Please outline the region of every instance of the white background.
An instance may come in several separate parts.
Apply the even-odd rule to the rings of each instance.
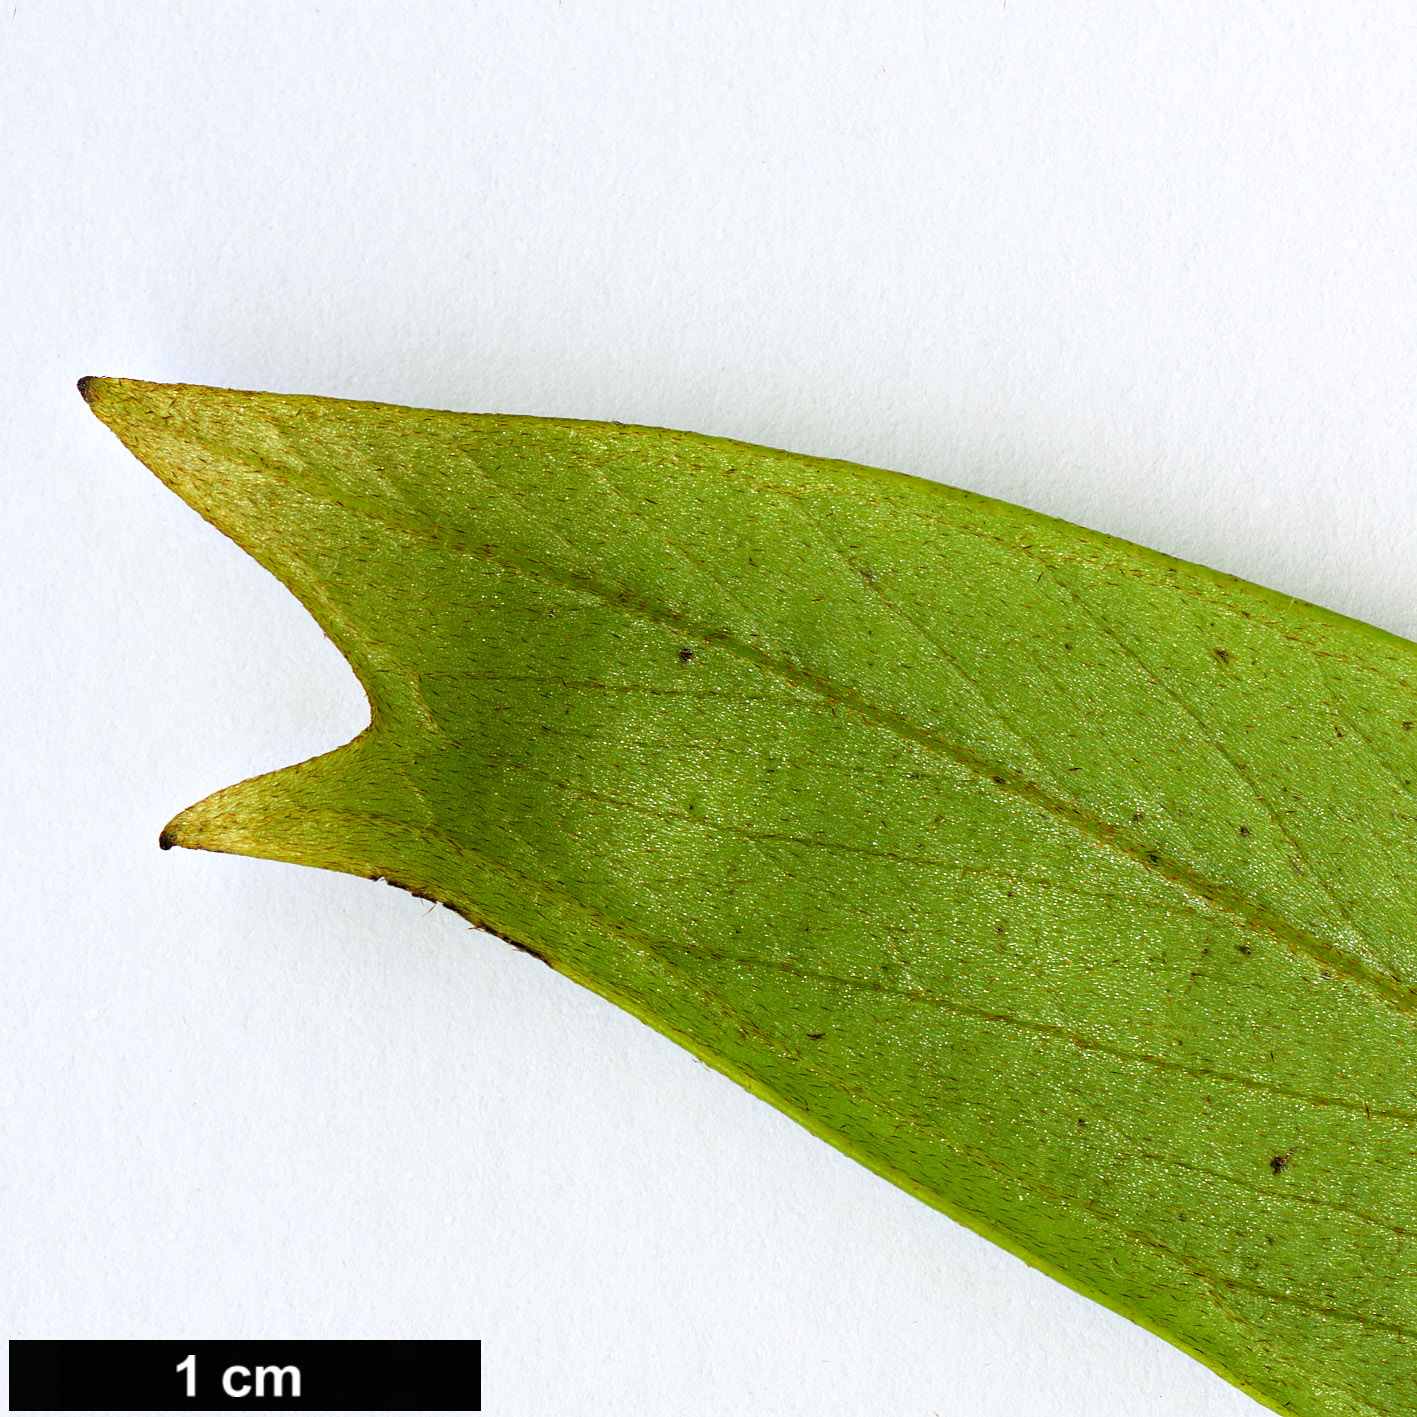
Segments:
[[[487,1413],[822,1414],[1087,1417],[1248,1414],[1259,1407],[1162,1342],[1055,1284],[859,1168],[634,1021],[525,956],[390,888],[289,866],[156,848],[168,816],[216,787],[340,744],[365,722],[354,678],[290,595],[161,487],[85,409],[73,381],[90,373],[669,425],[901,469],[1026,503],[1417,636],[1417,23],[1406,3],[828,3],[818,0],[687,3],[93,3],[5,0],[0,13],[0,716],[4,1022],[0,1045],[0,1335],[28,1337],[483,1337]]]

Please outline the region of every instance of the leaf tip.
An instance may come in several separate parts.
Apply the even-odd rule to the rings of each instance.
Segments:
[[[250,803],[242,800],[250,795],[243,791],[250,783],[243,783],[214,794],[177,814],[162,830],[158,839],[159,848],[165,851],[176,847],[242,854],[269,854],[261,850],[257,832],[252,830]]]
[[[363,734],[350,743],[318,757],[226,787],[176,814],[162,830],[158,845],[266,858],[368,876],[406,873],[400,851],[408,832],[397,821],[367,812],[364,805],[370,793],[397,791],[399,777],[397,769],[387,776],[368,760],[368,740]]]
[[[163,851],[169,851],[175,847],[191,849],[221,849],[220,846],[210,846],[203,829],[200,809],[206,807],[209,798],[177,814],[162,829],[158,838],[158,846]]]
[[[78,380],[76,388],[93,413],[126,443],[132,442],[129,427],[149,412],[154,395],[162,393],[166,387],[125,378],[87,375]]]

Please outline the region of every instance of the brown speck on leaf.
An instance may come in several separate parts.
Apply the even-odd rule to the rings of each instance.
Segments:
[[[1245,944],[1239,944],[1236,947],[1239,952],[1245,955],[1250,955],[1252,952],[1251,947]]]
[[[1413,721],[1403,721],[1401,726],[1405,730],[1411,730],[1413,726]]]
[[[1217,657],[1222,663],[1227,664],[1230,662],[1230,653],[1226,650],[1221,648],[1217,648],[1213,650]]]
[[[1239,835],[1243,837],[1249,837],[1251,834],[1249,828],[1243,825],[1239,827]]]
[[[1272,1171],[1276,1176],[1288,1168],[1293,1153],[1292,1148],[1289,1152],[1282,1155],[1277,1155],[1270,1160],[1269,1164]]]
[[[824,1038],[824,1033],[812,1033],[805,1036],[809,1039],[815,1041]]]
[[[678,654],[679,661],[686,663],[693,659],[694,655],[692,649],[686,648],[679,649]]]

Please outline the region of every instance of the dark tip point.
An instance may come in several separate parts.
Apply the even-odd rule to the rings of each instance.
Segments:
[[[84,376],[78,380],[77,387],[79,392],[86,402],[92,404],[94,387],[99,381],[97,376]]]
[[[175,838],[168,830],[164,829],[160,835],[158,844],[161,850],[166,851],[171,849],[178,844]]]

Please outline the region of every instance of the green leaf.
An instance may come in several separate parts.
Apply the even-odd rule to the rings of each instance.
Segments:
[[[352,663],[373,707],[370,728],[334,752],[221,791],[176,817],[162,843],[246,853],[382,878],[441,902],[629,1010],[853,1157],[1026,1260],[1175,1343],[1277,1410],[1313,1414],[1417,1411],[1417,931],[1417,647],[1374,628],[1214,572],[1008,505],[896,474],[684,433],[583,422],[457,414],[116,380],[84,381],[92,408],[163,481],[288,585]]]

